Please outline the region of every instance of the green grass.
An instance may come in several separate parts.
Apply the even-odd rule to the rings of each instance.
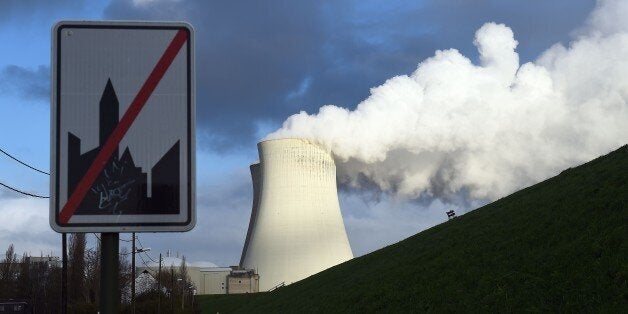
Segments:
[[[196,299],[200,307],[203,311],[203,313],[232,313],[241,307],[249,303],[258,297],[259,297],[267,293],[257,293],[255,294],[245,294],[223,295],[207,295],[197,296]]]
[[[366,312],[486,312],[505,311],[528,312],[628,312],[628,145],[576,168],[565,170],[559,175],[452,220],[429,229],[395,244],[347,262],[275,291],[256,295],[198,296],[204,313],[230,313],[289,312],[293,313]]]

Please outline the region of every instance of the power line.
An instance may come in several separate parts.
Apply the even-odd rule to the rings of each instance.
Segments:
[[[143,253],[152,261],[156,263],[158,262],[156,261],[148,254],[146,250],[142,250],[145,248],[144,247],[139,238],[139,236],[136,236],[136,238],[138,242],[141,251],[138,253]],[[140,257],[141,259],[141,255],[138,254]]]
[[[140,247],[143,248],[144,248],[144,247],[139,238],[139,236],[136,236],[136,238],[138,242]]]
[[[51,175],[49,173],[36,168],[22,161],[0,148],[0,152],[19,163],[31,169],[44,174],[49,175]],[[0,185],[4,186],[4,187],[21,194],[33,197],[40,198],[50,198],[50,196],[43,196],[30,193],[23,191],[0,182]]]
[[[143,253],[146,254],[147,258],[151,260],[152,262],[157,263],[159,262],[155,261],[147,252],[149,251],[144,250],[139,253]],[[140,248],[140,249],[144,249],[144,247],[139,238],[139,236],[136,236],[136,238],[139,244]]]
[[[149,266],[148,264],[141,255],[138,254],[138,255],[140,258],[140,259],[146,268],[150,269],[151,271],[156,272],[153,268],[154,267]]]
[[[140,256],[140,258],[143,264],[146,268],[151,270],[153,273],[157,273],[157,271],[151,266]]]
[[[151,258],[147,251],[143,250],[144,248],[139,239],[139,236],[136,235],[136,238],[139,244],[140,250],[142,250],[136,253],[142,253],[146,254],[147,258],[156,263],[157,263],[155,260]],[[151,269],[151,271],[155,272],[155,270],[150,266],[148,264],[142,256],[141,254],[136,254],[140,259],[146,268]]]
[[[145,251],[142,252],[146,254],[146,255],[152,262],[157,263],[158,263],[158,262],[151,258],[149,254]]]
[[[144,265],[148,268],[150,268],[150,267],[142,257],[142,256],[138,254],[138,256]]]
[[[0,185],[4,186],[4,187],[19,193],[29,196],[39,198],[50,198],[50,196],[44,196],[33,194],[26,192],[20,190],[7,185],[1,182],[0,181]]]
[[[0,152],[1,152],[10,158],[23,165],[31,169],[44,174],[49,175],[50,175],[49,173],[36,168],[24,162],[13,156],[7,152],[0,148]]]

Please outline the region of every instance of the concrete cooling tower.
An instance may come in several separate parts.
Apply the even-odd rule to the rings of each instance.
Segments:
[[[246,269],[256,269],[260,276],[259,283],[260,291],[266,291],[282,283],[289,284],[353,258],[344,226],[339,206],[336,183],[336,168],[330,151],[322,146],[304,139],[280,139],[264,141],[258,144],[260,163],[251,166],[254,195],[250,222],[240,263]]]
[[[261,178],[261,167],[259,163],[250,165],[250,170],[251,174],[253,189],[253,202],[249,225],[239,265],[243,267],[244,260],[248,247],[253,228],[256,224],[257,217],[259,205]]]

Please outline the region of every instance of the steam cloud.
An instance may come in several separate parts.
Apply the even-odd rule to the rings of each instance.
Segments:
[[[371,95],[352,111],[332,105],[322,106],[317,114],[298,113],[288,118],[280,129],[268,135],[266,139],[297,137],[314,139],[331,148],[337,158],[339,176],[344,183],[359,188],[371,186],[404,198],[435,197],[443,199],[463,193],[474,199],[495,199],[556,174],[561,170],[594,158],[628,142],[628,1],[599,1],[586,23],[567,47],[559,43],[546,50],[535,61],[520,65],[512,30],[503,24],[487,23],[477,30],[474,41],[480,56],[478,66],[454,49],[436,52],[434,56],[421,62],[413,74],[393,77],[371,91]]]

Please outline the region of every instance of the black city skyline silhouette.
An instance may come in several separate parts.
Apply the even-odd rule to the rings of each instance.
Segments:
[[[179,193],[180,189],[179,170],[179,140],[151,167],[151,197],[147,196],[148,187],[147,180],[147,173],[143,173],[140,167],[136,167],[131,153],[127,146],[120,158],[118,155],[118,147],[114,152],[101,173],[94,182],[85,197],[77,208],[75,215],[147,214],[179,214]],[[68,199],[73,192],[115,128],[119,121],[119,103],[112,82],[108,80],[100,100],[99,109],[99,146],[81,155],[81,139],[68,131]]]

